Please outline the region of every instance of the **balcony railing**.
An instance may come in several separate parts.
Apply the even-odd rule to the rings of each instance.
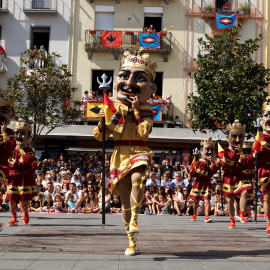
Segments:
[[[213,4],[213,0],[201,0],[201,12],[204,13],[208,13],[221,12],[219,11],[226,12],[236,12],[240,14],[240,15],[249,14],[250,14],[250,9],[251,5],[250,0],[237,0],[237,9],[233,8],[233,2],[236,1],[236,0],[231,0],[228,5],[224,5],[224,0],[218,0],[214,1],[214,6]]]
[[[102,47],[100,43],[100,36],[101,34],[99,30],[85,30],[85,49],[88,53],[89,60],[92,58],[92,52],[94,51],[98,52],[99,51],[110,51],[115,52],[115,55],[128,49],[134,46],[139,41],[138,34],[140,32],[134,31],[123,31],[122,36],[122,44],[121,48],[115,47]],[[159,48],[148,48],[143,51],[159,53],[163,54],[163,61],[166,62],[168,61],[168,55],[172,50],[172,32],[160,32],[160,44]],[[117,57],[114,58],[117,59]]]
[[[0,0],[0,12],[8,12],[8,0]]]
[[[23,8],[24,12],[31,13],[57,13],[57,0],[24,0],[23,4]]]
[[[4,53],[0,53],[0,73],[6,72],[7,71],[6,62],[6,54]]]

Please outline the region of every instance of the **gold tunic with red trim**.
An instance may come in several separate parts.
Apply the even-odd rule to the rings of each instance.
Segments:
[[[254,170],[254,164],[255,160],[253,156],[253,153],[249,154],[247,152],[244,148],[243,153],[239,154],[232,150],[231,151],[228,147],[224,149],[224,156],[221,160],[221,164],[225,170],[222,181],[222,191],[223,195],[228,196],[236,195],[239,196],[246,189],[251,196],[253,190],[252,184],[244,172],[246,170]]]
[[[37,195],[37,188],[34,177],[34,171],[36,167],[37,161],[32,148],[27,147],[20,151],[15,149],[12,154],[8,161],[9,165],[9,173],[7,177],[6,190],[7,188],[7,199],[17,201],[27,201],[32,200],[33,197]]]
[[[258,189],[262,190],[261,191],[264,196],[270,189],[270,135],[264,134],[260,134],[261,142],[262,147],[261,148],[259,156],[258,169]]]
[[[16,147],[15,134],[13,130],[7,128],[6,135],[2,135],[4,134],[0,133],[0,186],[5,179],[8,174],[8,160],[11,155],[11,153],[15,148]]]
[[[211,164],[201,159],[200,160],[196,162],[196,167],[195,172],[192,172],[192,177],[196,177],[196,180],[194,181],[192,189],[189,196],[190,199],[203,200],[210,200],[211,198],[212,189],[211,180],[212,176],[217,172],[218,168],[215,163]]]
[[[152,130],[153,122],[153,110],[147,105],[139,105],[140,119],[135,119],[133,111],[129,111],[127,106],[123,104],[114,104],[117,111],[113,116],[109,125],[106,125],[105,139],[107,140],[112,133],[116,144],[111,158],[110,171],[111,178],[113,181],[111,188],[113,194],[118,195],[117,183],[127,175],[136,167],[144,165],[148,167],[154,155],[151,149],[145,145],[145,141],[147,141]],[[96,139],[102,142],[102,131],[97,126],[93,132]]]

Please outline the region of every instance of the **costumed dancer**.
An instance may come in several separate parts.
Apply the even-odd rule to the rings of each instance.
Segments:
[[[264,103],[263,109],[263,113],[261,119],[261,123],[263,132],[260,134],[261,146],[259,154],[258,167],[258,190],[261,190],[263,197],[263,207],[267,224],[266,233],[270,238],[270,105]]]
[[[114,84],[114,89],[117,100],[114,105],[116,110],[110,121],[106,126],[106,141],[112,133],[115,141],[115,145],[110,167],[111,172],[111,176],[113,180],[111,188],[113,195],[120,195],[122,206],[122,216],[127,234],[129,238],[129,245],[125,251],[125,255],[135,255],[136,240],[133,233],[139,233],[139,229],[137,220],[144,194],[142,187],[142,183],[145,178],[145,172],[153,156],[153,152],[145,144],[152,130],[153,122],[153,110],[145,103],[156,90],[156,86],[153,81],[155,80],[157,64],[147,60],[148,54],[139,55],[143,49],[136,45],[132,54],[126,50],[121,61],[120,70]],[[99,124],[94,130],[94,135],[98,140],[102,141],[102,121],[104,121],[105,111],[101,109],[100,114],[101,118]]]
[[[14,131],[6,126],[10,124],[10,119],[14,117],[14,109],[13,111],[14,100],[10,97],[8,92],[0,89],[0,128],[1,126],[0,135],[0,186],[1,188],[3,183],[6,179],[7,174],[8,176],[8,160],[11,155],[11,153],[15,148],[16,144]],[[3,229],[2,223],[0,223],[0,231],[4,230]]]
[[[192,177],[195,177],[197,179],[194,182],[192,189],[190,193],[189,198],[194,200],[194,211],[192,216],[191,221],[195,221],[196,219],[198,205],[200,200],[205,201],[205,223],[212,222],[212,220],[209,216],[211,209],[210,203],[212,190],[211,179],[213,175],[217,173],[218,169],[218,165],[220,161],[219,159],[213,164],[212,159],[214,152],[215,144],[210,136],[208,140],[202,140],[200,144],[200,149],[201,157],[196,163],[191,165]]]
[[[219,145],[219,156],[222,157],[221,161],[224,171],[222,182],[222,191],[223,195],[227,197],[228,205],[228,209],[230,217],[230,223],[229,228],[235,228],[235,222],[234,215],[235,211],[234,206],[234,199],[239,200],[240,210],[240,219],[241,223],[246,223],[245,212],[247,206],[247,202],[248,194],[251,194],[253,189],[251,182],[246,176],[244,172],[246,169],[253,170],[255,160],[252,153],[248,156],[247,153],[244,149],[243,151],[243,145],[245,137],[245,125],[240,124],[239,120],[235,120],[233,124],[227,125],[227,140],[230,146],[224,149]]]
[[[19,201],[22,207],[23,215],[23,221],[26,226],[29,222],[28,203],[33,197],[37,195],[37,187],[34,178],[34,172],[36,165],[37,160],[34,154],[33,149],[28,146],[31,140],[31,136],[32,128],[25,122],[20,118],[17,123],[14,124],[14,129],[16,137],[16,147],[8,161],[9,165],[9,173],[7,179],[7,198],[10,203],[10,209],[12,216],[12,220],[8,222],[8,226],[14,226],[18,225],[17,214],[17,205]]]

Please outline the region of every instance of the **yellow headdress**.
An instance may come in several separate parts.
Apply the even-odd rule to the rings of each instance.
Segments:
[[[206,145],[213,145],[211,146],[215,147],[215,143],[212,138],[213,137],[210,137],[206,140],[201,140],[200,144],[201,146]]]
[[[262,110],[263,112],[267,110],[268,111],[270,111],[270,104],[267,103],[269,102],[264,102],[262,105]]]
[[[13,107],[14,105],[14,99],[11,95],[10,91],[6,90],[0,89],[0,105],[3,105],[1,106],[5,105]]]
[[[17,130],[24,130],[32,132],[32,127],[22,119],[20,118],[17,123],[14,124],[14,128],[12,128],[16,131]]]
[[[146,69],[147,70],[152,74],[154,80],[156,76],[157,63],[151,63],[151,61],[150,59],[146,60],[149,56],[149,54],[147,53],[140,55],[140,54],[143,49],[141,46],[140,48],[138,42],[133,48],[133,54],[128,51],[126,51],[125,50],[124,55],[122,59],[121,58],[120,69],[124,67],[129,67],[134,66]]]
[[[231,130],[243,130],[245,131],[246,126],[244,123],[243,125],[239,122],[240,121],[236,119],[233,124],[228,124],[226,127],[226,129],[230,131]]]

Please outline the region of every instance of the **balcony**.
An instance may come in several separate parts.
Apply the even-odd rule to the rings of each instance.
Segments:
[[[0,13],[8,13],[8,0],[0,0]]]
[[[0,73],[5,73],[7,71],[6,62],[6,54],[4,53],[0,53]]]
[[[245,16],[250,16],[251,5],[250,0],[242,0],[234,1],[236,0],[231,1],[231,4],[226,5],[222,4],[225,2],[222,0],[214,0],[216,1],[210,0],[201,0],[201,9],[202,17],[215,17],[215,12],[237,13],[240,15],[237,15],[241,18]]]
[[[168,5],[169,5],[169,0],[164,0],[165,4]],[[115,0],[116,5],[117,4],[120,4],[120,0]],[[138,0],[139,5],[140,4],[143,4],[143,0]],[[94,0],[90,0],[90,3],[94,3],[95,1]]]
[[[131,51],[131,49],[139,40],[138,36],[139,32],[133,31],[122,31],[122,42],[121,47],[105,47],[101,46],[100,38],[101,34],[99,30],[85,30],[85,49],[88,54],[88,59],[92,59],[92,52],[114,52],[114,60],[119,60],[119,53],[129,50]],[[159,48],[144,48],[143,52],[163,54],[163,61],[166,62],[168,61],[168,56],[172,51],[171,47],[172,43],[172,32],[158,32],[160,38],[159,43]]]
[[[23,5],[23,11],[26,13],[47,13],[56,14],[57,12],[57,0],[24,0]]]

